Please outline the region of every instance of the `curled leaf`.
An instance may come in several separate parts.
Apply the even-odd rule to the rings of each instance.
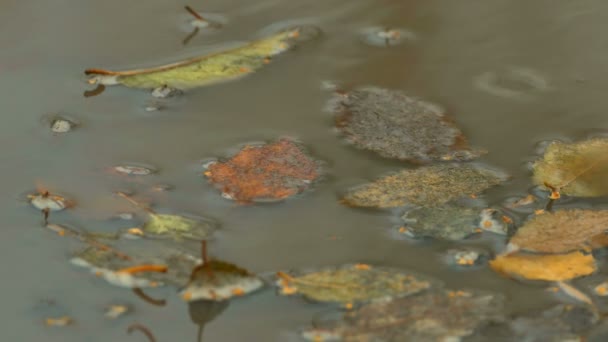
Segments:
[[[566,209],[553,212],[546,212],[540,215],[536,215],[522,226],[510,240],[510,244],[514,247],[531,251],[546,253],[563,253],[581,249],[600,247],[594,244],[597,242],[605,246],[597,237],[605,236],[605,232],[608,228],[608,210],[600,210]]]
[[[499,256],[490,262],[490,266],[497,272],[512,276],[533,280],[556,281],[563,281],[591,274],[596,271],[597,267],[593,256],[576,251],[566,254],[543,255],[519,253]]]
[[[608,195],[608,152],[608,139],[602,139],[598,138],[571,144],[557,141],[553,142],[547,146],[543,158],[535,162],[533,166],[534,175],[533,179],[536,184],[544,186],[570,196],[581,197],[595,197]]]
[[[183,90],[219,82],[237,79],[251,73],[267,64],[267,58],[282,53],[295,45],[300,39],[302,31],[310,32],[314,31],[318,34],[318,29],[311,27],[300,27],[284,31],[237,48],[188,60],[152,68],[116,72],[98,69],[87,69],[85,73],[92,76],[88,83],[110,85],[120,84],[130,87],[151,89],[165,87]]]
[[[361,207],[368,207],[387,208],[404,206],[412,204],[427,207],[438,206],[456,199],[479,193],[506,180],[506,176],[494,170],[471,164],[456,164],[450,163],[403,170],[352,190],[344,196],[343,201],[346,205]]]
[[[354,303],[364,302],[380,298],[405,296],[420,292],[431,287],[431,283],[426,280],[421,280],[412,274],[400,270],[373,266],[363,267],[359,265],[346,265],[335,268],[328,268],[313,272],[293,276],[280,272],[278,274],[277,286],[281,289],[281,293],[287,295],[298,293],[312,300],[323,302]]]
[[[320,176],[318,163],[307,155],[305,153],[299,144],[287,139],[282,139],[276,142],[258,146],[247,146],[234,156],[226,161],[214,163],[209,166],[205,174],[209,181],[222,191],[223,196],[241,202],[280,200],[293,196],[307,189],[313,181]]]
[[[331,101],[330,106],[336,115],[336,126],[348,140],[358,147],[374,151],[384,157],[412,161],[422,162],[444,160],[472,160],[485,152],[468,148],[462,132],[450,121],[446,117],[443,109],[436,105],[406,95],[396,91],[372,87],[367,87],[344,93],[337,93]]]

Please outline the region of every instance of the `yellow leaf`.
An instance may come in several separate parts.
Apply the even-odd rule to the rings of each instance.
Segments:
[[[558,193],[579,197],[595,197],[608,195],[608,149],[608,139],[594,139],[570,144],[556,141],[550,144],[547,148],[542,159],[536,161],[533,167],[534,175],[534,182],[538,185],[542,185],[552,190],[552,196],[557,197]]]
[[[497,272],[512,276],[521,277],[532,280],[559,281],[563,281],[591,274],[596,271],[596,262],[591,254],[586,255],[578,251],[567,254],[548,255],[526,254],[514,254],[499,256],[490,262],[490,266]]]

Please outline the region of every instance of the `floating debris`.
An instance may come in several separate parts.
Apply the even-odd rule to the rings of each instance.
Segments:
[[[72,122],[66,119],[59,118],[55,119],[51,122],[51,131],[55,133],[66,133],[70,131],[75,127],[75,123]]]
[[[337,92],[330,101],[330,107],[336,116],[336,126],[348,141],[361,148],[373,151],[384,157],[417,162],[444,161],[463,161],[475,159],[486,151],[470,149],[461,131],[447,118],[443,109],[438,106],[404,94],[398,91],[372,87],[367,87],[347,92]]]
[[[213,184],[222,191],[222,196],[243,203],[254,201],[263,201],[282,200],[300,193],[309,188],[312,182],[320,177],[320,166],[318,162],[310,158],[299,144],[287,139],[283,139],[259,146],[247,146],[234,156],[225,161],[209,164],[204,174],[209,180]]]
[[[511,209],[515,209],[523,207],[527,207],[533,204],[537,201],[537,199],[533,194],[532,196],[531,194],[524,197],[511,199],[506,202],[506,207]]]
[[[481,208],[471,208],[458,205],[448,204],[430,208],[420,207],[408,211],[401,217],[410,233],[417,237],[431,237],[439,239],[454,240],[461,240],[469,236],[480,232],[480,222]]]
[[[531,251],[546,253],[563,253],[577,250],[604,247],[606,242],[604,238],[608,227],[608,210],[563,209],[552,212],[546,212],[540,215],[536,215],[522,226],[511,239],[509,243],[509,250],[521,249]]]
[[[157,341],[155,337],[151,331],[145,326],[141,324],[137,323],[133,323],[135,324],[131,324],[127,329],[127,333],[131,335],[134,331],[138,331],[145,335],[149,342],[155,342]]]
[[[595,272],[597,267],[594,257],[590,254],[584,254],[577,251],[566,254],[553,254],[549,255],[527,254],[521,253],[497,256],[495,259],[490,261],[490,265],[496,272],[511,276],[519,277],[532,280],[557,281],[564,281],[591,274]]]
[[[599,284],[594,287],[593,290],[596,295],[603,297],[608,296],[608,281],[607,281]]]
[[[322,269],[315,272],[311,272],[300,275],[289,275],[282,272],[277,273],[278,279],[276,283],[283,295],[301,294],[307,298],[321,302],[331,302],[340,303],[345,305],[370,301],[381,298],[408,296],[427,289],[432,285],[430,281],[421,279],[417,276],[401,270],[382,267],[376,267],[365,264],[356,264]]]
[[[506,98],[525,100],[530,99],[533,94],[549,90],[550,86],[546,79],[536,71],[528,68],[516,67],[509,67],[502,71],[496,72],[492,71],[486,72],[478,76],[474,80],[474,84],[478,89],[493,95]]]
[[[67,199],[62,196],[52,194],[47,191],[37,194],[31,194],[27,196],[32,206],[33,206],[37,209],[44,211],[46,210],[53,211],[60,211],[70,207],[71,203]]]
[[[513,220],[508,216],[504,215],[500,210],[491,208],[487,208],[482,210],[480,215],[481,219],[479,224],[479,228],[486,231],[501,235],[507,235],[510,229],[513,225]]]
[[[489,260],[489,254],[478,249],[470,248],[459,248],[457,249],[450,249],[445,253],[444,257],[448,265],[459,267],[463,267],[467,268],[475,266],[479,266],[483,264]]]
[[[505,320],[502,313],[503,299],[495,294],[460,291],[438,291],[422,293],[417,295],[389,300],[379,300],[345,312],[339,318],[326,319],[314,325],[323,327],[310,329],[303,332],[302,336],[308,341],[331,341],[338,340],[346,342],[379,341],[458,341],[463,337],[473,334],[476,329],[490,322],[499,322]]]
[[[361,37],[363,42],[369,45],[383,47],[389,47],[403,44],[403,43],[417,40],[417,35],[414,33],[405,29],[381,27],[376,26],[364,29],[361,33]]]
[[[133,165],[119,165],[112,167],[112,170],[120,174],[138,176],[144,176],[149,175],[155,173],[155,171],[153,168],[141,166]]]
[[[348,205],[358,207],[367,207],[388,208],[415,205],[426,207],[438,206],[453,200],[479,193],[506,180],[507,176],[494,170],[471,164],[461,164],[449,163],[411,169],[406,169],[392,175],[386,176],[373,182],[354,189],[344,196],[343,202]]]
[[[69,325],[73,325],[74,321],[71,317],[67,316],[63,316],[59,317],[50,317],[45,319],[45,325],[51,327],[64,327]]]
[[[309,33],[315,31],[317,36],[320,32],[317,28],[304,26],[283,31],[266,38],[253,42],[244,46],[225,51],[153,68],[117,72],[99,69],[88,69],[84,72],[91,77],[88,83],[93,84],[115,85],[120,84],[129,87],[151,89],[165,87],[182,90],[203,86],[219,82],[237,79],[249,74],[266,65],[269,57],[277,55],[293,47],[299,42],[316,35]]]
[[[106,310],[106,311],[104,315],[106,318],[112,319],[116,319],[123,316],[131,311],[132,311],[130,307],[126,305],[110,305]]]
[[[559,193],[571,196],[580,197],[595,197],[608,195],[608,150],[608,139],[602,139],[598,138],[571,144],[557,141],[552,142],[545,150],[543,158],[533,164],[534,179],[535,184],[543,186],[551,190],[553,199],[559,198]]]

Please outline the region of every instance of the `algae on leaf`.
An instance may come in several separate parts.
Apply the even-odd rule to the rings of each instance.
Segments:
[[[258,146],[247,146],[234,156],[227,160],[211,164],[204,173],[211,183],[222,191],[222,196],[243,203],[255,201],[272,201],[281,200],[297,194],[308,188],[320,175],[320,168],[319,163],[308,156],[299,144],[287,139],[282,139],[278,141]]]
[[[578,197],[596,197],[608,195],[608,138],[598,138],[571,144],[557,141],[553,142],[546,148],[543,158],[535,162],[533,166],[534,176],[534,182],[538,185],[542,185],[563,194]]]
[[[479,193],[506,180],[506,176],[498,171],[471,164],[451,164],[440,164],[412,169],[406,169],[392,175],[386,176],[368,184],[353,189],[344,196],[343,201],[347,205],[359,207],[366,207],[389,208],[410,205],[416,205],[429,207],[438,206],[450,201]]]
[[[124,71],[119,72],[96,69],[87,69],[85,73],[92,76],[88,83],[109,85],[120,84],[134,88],[145,88],[149,89],[165,87],[183,90],[219,82],[233,80],[254,72],[270,62],[272,57],[292,48],[299,41],[312,38],[320,33],[316,27],[303,26],[283,31],[270,36],[250,43],[244,46],[225,51],[153,68]]]
[[[481,232],[481,226],[483,210],[480,208],[473,208],[451,204],[445,204],[440,206],[428,208],[422,207],[416,208],[408,211],[401,217],[405,224],[405,228],[411,233],[416,236],[431,237],[448,240],[461,240],[473,234]]]
[[[454,160],[460,161],[475,159],[485,151],[469,148],[461,131],[446,117],[443,109],[436,105],[406,95],[398,91],[372,87],[366,87],[343,93],[337,93],[330,102],[330,108],[336,115],[336,125],[348,141],[359,147],[373,151],[384,157],[419,162]]]
[[[346,265],[335,268],[328,268],[313,272],[293,276],[280,272],[276,275],[280,278],[275,282],[285,296],[299,293],[308,298],[316,301],[349,304],[365,302],[380,298],[407,296],[431,288],[431,283],[427,280],[420,279],[413,274],[396,269],[372,266],[364,264]]]
[[[490,266],[497,272],[507,275],[533,280],[556,281],[564,281],[591,274],[595,272],[597,268],[594,257],[590,254],[584,254],[578,251],[565,254],[552,254],[548,255],[530,254],[519,253],[499,256],[490,262]]]
[[[477,328],[491,322],[500,322],[504,320],[502,312],[503,301],[502,297],[489,293],[479,293],[464,291],[433,291],[412,296],[390,300],[379,300],[362,306],[354,310],[343,313],[339,318],[326,318],[315,324],[315,328],[305,330],[302,334],[305,339],[312,341],[323,341],[338,340],[346,342],[390,341],[420,341],[424,342],[447,341],[458,341],[462,338],[473,334]]]
[[[597,237],[606,236],[605,231],[608,230],[608,210],[563,209],[552,212],[548,212],[535,216],[523,225],[510,240],[510,249],[521,249],[538,252],[547,253],[563,253],[581,249],[586,249],[600,247],[595,245],[598,241]]]
[[[208,239],[216,228],[211,223],[201,220],[197,220],[177,215],[163,214],[149,213],[149,219],[143,227],[143,229],[146,235],[154,235],[160,237],[169,237],[177,240],[182,239],[201,240]]]

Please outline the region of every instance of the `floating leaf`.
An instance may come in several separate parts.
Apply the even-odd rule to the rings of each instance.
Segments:
[[[511,249],[521,249],[538,252],[547,253],[563,253],[575,250],[597,247],[594,242],[597,241],[596,237],[605,235],[605,232],[608,228],[608,210],[597,210],[567,209],[553,212],[548,212],[535,216],[524,224],[515,234],[510,241]]]
[[[440,239],[453,240],[460,240],[465,238],[470,235],[480,232],[480,221],[482,209],[478,208],[471,208],[449,204],[428,208],[422,207],[407,211],[402,217],[407,229],[415,236],[427,236]]]
[[[346,342],[387,341],[458,341],[463,337],[471,335],[478,327],[491,322],[504,320],[502,313],[502,298],[492,294],[475,293],[463,291],[439,291],[424,293],[412,296],[390,300],[379,300],[363,306],[357,309],[346,312],[337,319],[326,319],[315,324],[316,328],[305,331],[302,337],[312,341],[340,340]]]
[[[140,166],[134,165],[119,165],[112,167],[112,171],[116,172],[117,173],[126,175],[143,176],[149,175],[154,173],[156,171],[155,170],[149,167]]]
[[[197,301],[201,300],[222,301],[234,297],[243,296],[261,288],[264,284],[261,279],[246,270],[227,262],[212,259],[196,269],[193,273],[187,286],[181,293],[182,298],[186,301]]]
[[[110,305],[106,310],[105,314],[103,315],[107,318],[112,319],[116,319],[126,314],[130,311],[132,311],[132,310],[129,306],[125,305]]]
[[[367,87],[345,93],[337,93],[329,104],[336,116],[336,125],[348,141],[361,148],[371,150],[384,157],[412,161],[422,162],[442,160],[471,160],[486,152],[469,149],[461,131],[450,121],[446,117],[443,109],[436,105],[406,95],[396,91],[372,87]]]
[[[63,316],[59,317],[50,317],[45,319],[45,322],[46,326],[60,327],[64,327],[70,325],[74,323],[74,321],[71,317],[67,316]]]
[[[591,274],[596,271],[597,266],[592,255],[582,253],[577,251],[566,254],[543,255],[519,253],[499,256],[490,262],[490,266],[496,271],[511,276],[521,277],[532,280],[559,281],[563,281]]]
[[[412,204],[427,207],[438,206],[452,200],[479,193],[504,181],[506,176],[496,171],[476,165],[466,164],[440,164],[430,166],[403,170],[395,174],[383,177],[371,183],[358,187],[347,193],[343,200],[345,204],[352,206],[385,208],[398,207]]]
[[[143,255],[133,256],[126,260],[112,251],[104,250],[90,247],[76,253],[70,262],[74,265],[89,269],[92,273],[102,278],[112,285],[128,288],[137,288],[156,287],[166,284],[181,286],[188,282],[190,271],[201,261],[190,256],[179,253],[162,252],[157,255]]]
[[[308,188],[312,182],[320,176],[318,163],[309,157],[297,143],[287,139],[282,139],[276,142],[258,146],[247,146],[234,156],[228,160],[211,164],[204,174],[213,184],[221,190],[224,197],[246,203],[251,201],[274,200],[281,200],[297,194]]]
[[[380,298],[405,296],[420,292],[432,286],[428,280],[421,280],[410,273],[395,269],[380,267],[375,267],[364,264],[357,264],[325,269],[319,271],[292,276],[279,272],[277,284],[284,295],[299,293],[312,300],[323,302],[338,302],[343,304],[364,302]]]
[[[212,223],[200,220],[197,220],[177,215],[161,214],[149,214],[150,220],[142,227],[146,235],[155,235],[159,237],[167,237],[175,239],[182,239],[201,240],[208,239],[216,228]]]
[[[84,72],[88,75],[94,75],[88,83],[110,85],[119,84],[135,88],[146,88],[150,89],[164,87],[184,90],[191,88],[239,78],[251,73],[269,63],[271,57],[286,51],[304,38],[310,38],[319,34],[319,30],[313,27],[304,26],[284,31],[246,45],[226,51],[203,56],[180,62],[152,68],[117,72],[97,69],[89,69]]]
[[[557,141],[553,142],[546,148],[543,158],[535,162],[533,166],[534,176],[534,182],[539,185],[543,185],[569,196],[582,197],[595,197],[608,195],[608,149],[608,139],[593,139],[571,144]]]

